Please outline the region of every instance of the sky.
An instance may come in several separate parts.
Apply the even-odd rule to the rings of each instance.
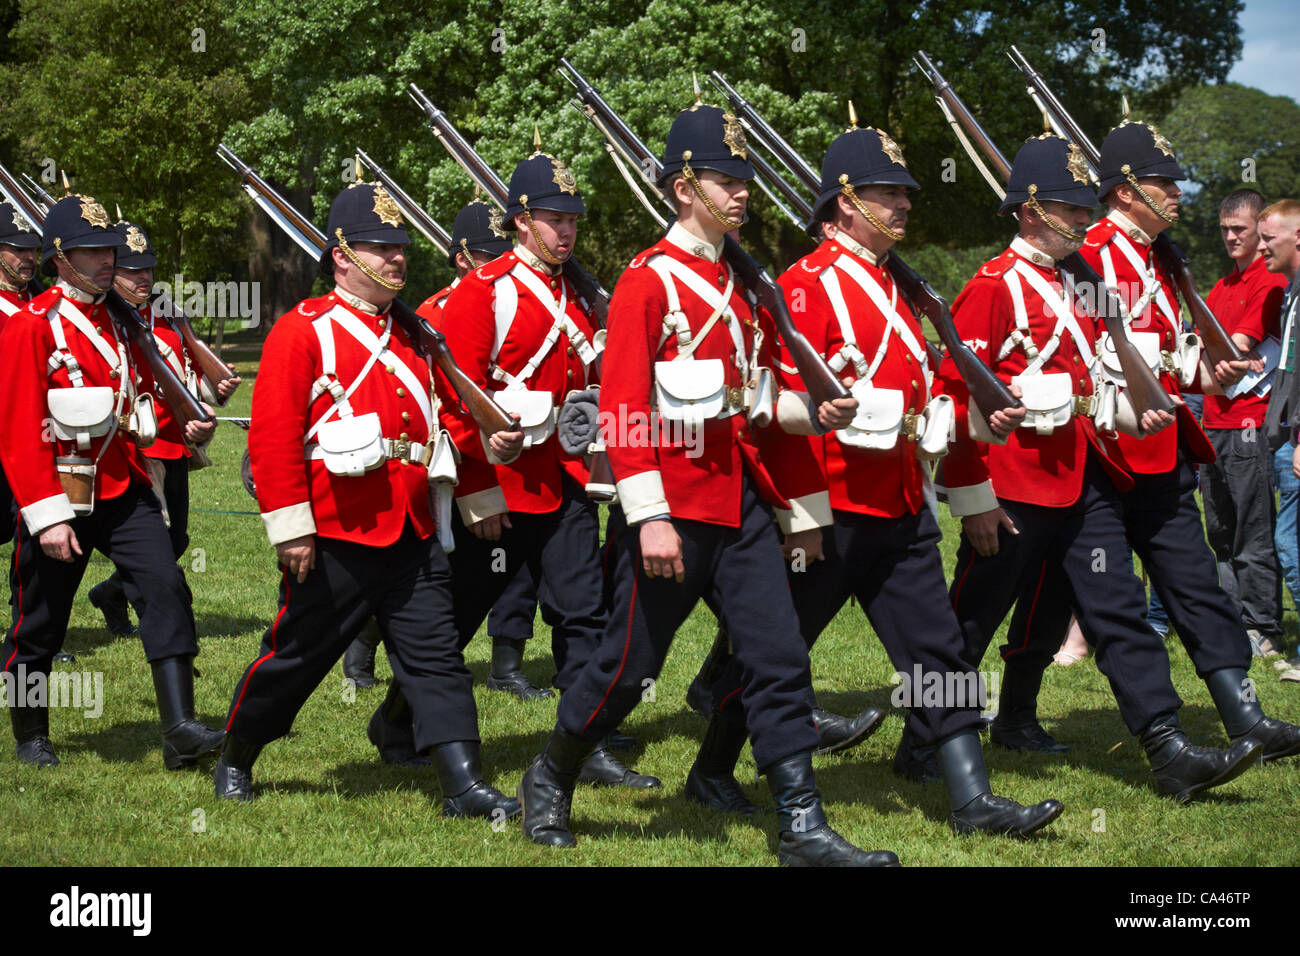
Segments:
[[[1300,54],[1300,4],[1293,0],[1247,0],[1239,21],[1242,29],[1243,55],[1229,74],[1229,80],[1260,89],[1274,95],[1286,95],[1300,102],[1300,71],[1296,67]]]

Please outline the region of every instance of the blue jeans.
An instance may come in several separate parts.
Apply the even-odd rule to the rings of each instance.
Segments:
[[[1275,485],[1279,492],[1279,503],[1274,534],[1274,543],[1286,586],[1291,593],[1293,604],[1300,602],[1300,557],[1297,540],[1297,513],[1300,502],[1300,481],[1293,472],[1292,463],[1295,447],[1293,443],[1287,442],[1277,450],[1272,461]]]

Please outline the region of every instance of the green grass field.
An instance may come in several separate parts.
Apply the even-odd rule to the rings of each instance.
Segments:
[[[349,694],[338,666],[307,703],[290,736],[267,747],[254,769],[259,798],[249,806],[216,802],[208,763],[204,771],[164,771],[150,672],[137,639],[111,639],[84,593],[111,569],[97,554],[90,565],[64,647],[78,658],[72,669],[104,673],[103,716],[90,720],[74,709],[53,710],[50,730],[63,765],[42,771],[16,763],[11,742],[0,744],[0,863],[7,865],[752,865],[774,865],[775,819],[771,812],[746,822],[712,814],[684,799],[681,788],[705,724],[684,706],[685,689],[713,639],[713,617],[701,606],[678,636],[655,692],[623,725],[643,742],[634,766],[664,779],[663,790],[640,792],[579,787],[573,819],[580,846],[566,853],[532,845],[511,825],[497,832],[485,821],[441,820],[439,787],[431,770],[395,769],[380,763],[363,732],[386,687]],[[1300,759],[1257,769],[1184,808],[1154,794],[1145,757],[1118,717],[1107,683],[1090,661],[1047,672],[1042,698],[1044,726],[1073,748],[1067,760],[1034,758],[985,746],[994,789],[1025,803],[1058,797],[1067,811],[1043,836],[1026,842],[952,836],[942,785],[919,787],[895,777],[889,768],[903,723],[895,712],[876,735],[857,750],[815,761],[833,825],[863,847],[892,849],[906,865],[1293,865],[1300,856],[1293,813],[1300,804]],[[202,650],[197,695],[199,716],[215,726],[222,723],[235,681],[254,656],[276,606],[277,572],[255,507],[238,482],[245,433],[224,424],[212,448],[215,467],[193,475],[192,551],[188,565]],[[823,707],[844,713],[889,702],[892,667],[858,607],[847,605],[813,652],[814,679]],[[475,676],[487,780],[510,793],[553,722],[555,701],[527,703],[483,689],[490,649],[481,634],[466,655]],[[1195,742],[1223,746],[1224,736],[1206,691],[1177,640],[1169,644],[1175,684],[1185,700],[1182,723]],[[1251,668],[1264,706],[1273,715],[1300,723],[1300,685],[1279,683],[1269,662]],[[525,669],[538,684],[550,679],[549,643],[541,623]],[[771,806],[747,750],[737,773],[752,799]],[[957,532],[944,511],[945,557],[951,569]],[[252,381],[249,375],[228,414],[247,413]],[[1288,638],[1295,640],[1295,613],[1287,610]],[[991,652],[984,670],[1001,667]]]

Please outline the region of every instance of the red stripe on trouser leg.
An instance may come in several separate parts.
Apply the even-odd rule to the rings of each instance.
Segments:
[[[1024,640],[1020,647],[1009,650],[1004,656],[1004,660],[1018,651],[1024,649],[1028,646],[1032,632],[1032,626],[1033,620],[1044,579],[1047,567],[1046,560],[1040,569],[1040,575],[1038,581],[1027,617],[1024,630]]]
[[[255,661],[244,680],[243,686],[233,706],[225,728],[226,732],[230,732],[239,707],[255,672],[262,663],[275,655],[277,648],[277,629],[287,608],[290,598],[290,584],[288,578],[288,569],[286,568],[281,572],[285,589],[285,600],[271,628],[271,638],[272,648],[271,652]]]
[[[617,685],[626,665],[632,630],[632,622],[636,604],[639,581],[639,573],[634,577],[633,592],[630,603],[625,641],[623,652],[619,667],[611,683],[602,697],[600,702],[584,724],[583,729],[583,734],[599,712],[604,706],[613,689]]]

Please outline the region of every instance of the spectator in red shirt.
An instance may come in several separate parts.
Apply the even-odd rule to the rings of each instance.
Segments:
[[[1268,272],[1260,253],[1256,217],[1266,204],[1262,195],[1253,189],[1239,189],[1229,194],[1220,205],[1220,233],[1235,267],[1208,293],[1207,304],[1242,351],[1258,350],[1268,376],[1252,385],[1253,375],[1224,395],[1205,395],[1203,426],[1218,459],[1200,469],[1207,536],[1218,563],[1220,583],[1239,608],[1256,656],[1268,656],[1282,651],[1281,576],[1273,541],[1275,516],[1272,477],[1272,455],[1261,429],[1280,348],[1280,311],[1286,284],[1285,276]]]

